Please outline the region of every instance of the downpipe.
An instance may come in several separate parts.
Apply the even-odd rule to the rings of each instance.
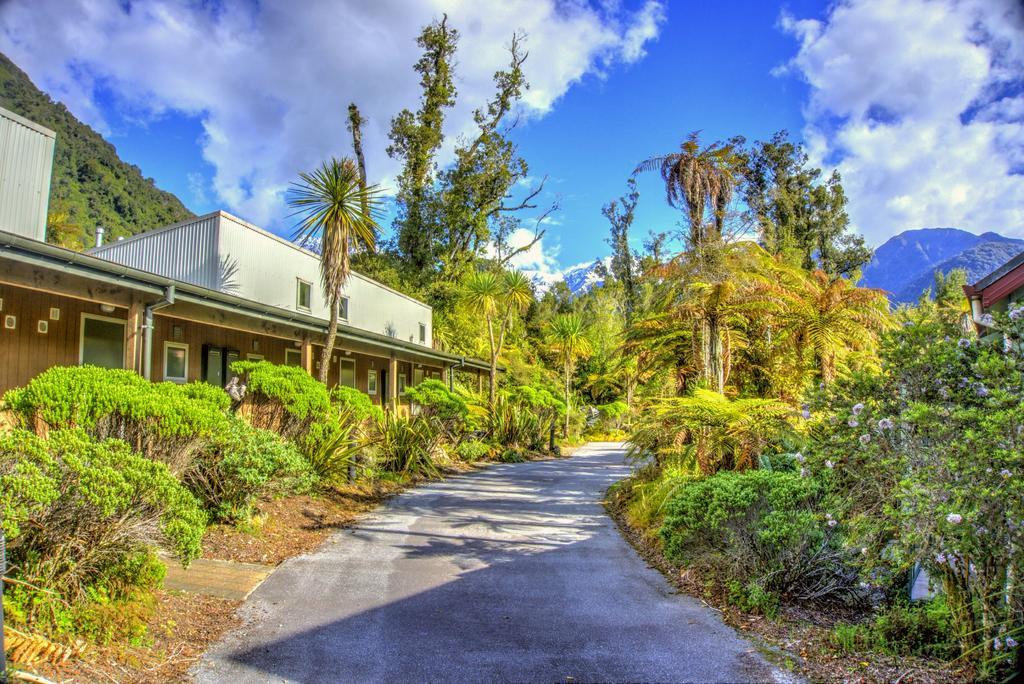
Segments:
[[[152,372],[152,350],[154,319],[154,312],[174,304],[176,291],[174,284],[165,288],[164,297],[156,302],[145,305],[142,328],[143,332],[143,360],[142,364],[143,376],[146,380],[151,380]]]

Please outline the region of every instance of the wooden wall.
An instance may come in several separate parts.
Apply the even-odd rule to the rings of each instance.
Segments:
[[[36,375],[53,366],[62,365],[79,365],[81,317],[85,313],[110,318],[127,319],[127,308],[117,308],[111,313],[102,312],[98,303],[18,287],[0,283],[0,298],[3,302],[0,312],[0,393],[12,388],[24,385]],[[4,319],[10,315],[16,316],[16,329],[4,328]],[[50,307],[59,309],[59,320],[50,320]],[[37,325],[39,321],[47,321],[47,333],[38,332]]]

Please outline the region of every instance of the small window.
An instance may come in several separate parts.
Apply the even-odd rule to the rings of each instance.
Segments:
[[[413,386],[419,385],[423,381],[424,377],[424,369],[413,369]]]
[[[426,344],[426,325],[423,323],[419,323],[419,342],[422,344]]]
[[[164,380],[173,382],[182,383],[187,382],[188,370],[188,355],[189,349],[187,344],[172,342],[164,342]]]
[[[349,316],[349,297],[342,297],[339,303],[339,316],[341,320],[348,320]]]
[[[119,369],[124,367],[125,321],[118,319],[82,314],[80,333],[80,363],[107,368]]]
[[[377,371],[373,369],[369,369],[367,379],[367,393],[370,395],[377,395]]]
[[[285,349],[285,365],[302,367],[301,350],[295,349]]]
[[[299,310],[307,311],[307,312],[311,310],[311,298],[312,288],[311,283],[298,279],[297,282],[296,305]]]
[[[356,386],[356,378],[355,361],[351,359],[343,359],[340,361],[339,376],[339,385],[354,387]]]
[[[398,394],[403,395],[405,394],[406,383],[407,381],[407,377],[405,373],[399,373],[397,383],[397,388]]]

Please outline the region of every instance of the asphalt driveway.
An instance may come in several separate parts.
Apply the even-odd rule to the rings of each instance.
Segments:
[[[607,486],[628,474],[620,444],[592,444],[565,460],[500,465],[407,492],[351,528],[337,533],[316,552],[286,561],[252,595],[242,609],[246,624],[212,649],[193,673],[200,682],[293,681],[297,682],[546,681],[768,681],[785,679],[712,611],[695,600],[677,593],[624,542],[599,502]]]

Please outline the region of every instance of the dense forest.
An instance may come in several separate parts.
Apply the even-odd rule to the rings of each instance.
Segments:
[[[144,177],[139,168],[125,163],[118,156],[115,148],[90,127],[77,120],[63,104],[53,101],[33,84],[27,75],[0,52],[0,106],[57,132],[51,187],[48,239],[52,242],[76,249],[91,245],[97,226],[105,227],[110,238],[128,235],[188,218],[193,215],[177,197],[156,187],[152,179]]]

